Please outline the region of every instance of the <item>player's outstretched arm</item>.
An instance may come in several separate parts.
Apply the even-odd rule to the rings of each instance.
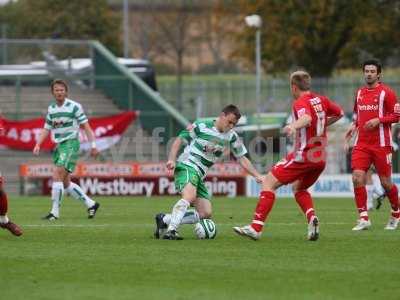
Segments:
[[[87,138],[91,145],[91,156],[96,157],[98,154],[99,153],[97,149],[95,137],[94,133],[90,125],[89,126],[89,122],[86,122],[81,125],[82,126],[84,130]]]
[[[49,129],[43,128],[40,133],[37,141],[35,146],[33,150],[33,154],[35,155],[39,155],[40,151],[40,149],[41,145],[48,136],[50,131]]]
[[[250,161],[246,156],[243,156],[239,158],[238,161],[243,168],[251,175],[255,178],[258,183],[262,183],[264,176],[263,176],[258,172]]]
[[[179,137],[177,137],[173,143],[168,157],[167,165],[167,169],[172,170],[175,168],[175,164],[177,156],[182,144],[182,139]]]

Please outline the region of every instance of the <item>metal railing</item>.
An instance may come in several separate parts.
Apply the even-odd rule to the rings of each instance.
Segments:
[[[182,90],[183,108],[183,114],[190,119],[194,119],[197,117],[213,116],[224,106],[231,103],[237,105],[244,114],[253,114],[257,111],[256,102],[256,88],[254,79],[247,76],[242,77],[238,75],[236,79],[226,79],[222,76],[220,80],[216,75],[212,80],[192,80],[184,81]],[[332,78],[330,79],[313,79],[313,90],[323,94],[340,104],[347,113],[352,112],[354,103],[354,95],[358,87],[362,86],[363,82],[362,78]],[[261,112],[289,112],[291,107],[292,97],[289,84],[287,79],[273,78],[263,80],[261,86]],[[158,85],[161,95],[175,106],[175,101],[178,97],[177,92],[177,86],[174,82],[158,80]],[[392,88],[400,95],[400,78],[390,77],[385,77],[384,82]]]

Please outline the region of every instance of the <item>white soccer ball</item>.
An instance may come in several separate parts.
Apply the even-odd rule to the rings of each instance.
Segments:
[[[199,239],[214,239],[217,233],[216,226],[214,222],[210,219],[201,219],[200,222],[196,223],[194,229],[194,231],[196,235]]]

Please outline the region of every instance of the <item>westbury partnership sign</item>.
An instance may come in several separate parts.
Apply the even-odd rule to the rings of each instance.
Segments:
[[[79,184],[85,192],[91,195],[120,196],[142,196],[165,195],[172,195],[176,194],[173,178],[173,174],[165,168],[165,163],[147,163],[143,164],[135,163],[129,163],[111,164],[103,163],[99,164],[96,163],[92,164],[78,164],[76,171],[72,174],[73,180]],[[245,195],[245,189],[246,175],[242,168],[236,163],[215,164],[210,170],[206,179],[206,185],[209,191],[214,195],[220,195],[232,197]],[[21,190],[23,194],[36,194],[49,195],[51,190],[51,180],[54,166],[50,164],[26,164],[20,166],[21,186]]]

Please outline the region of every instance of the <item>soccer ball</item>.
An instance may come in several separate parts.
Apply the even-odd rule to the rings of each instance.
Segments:
[[[210,219],[201,219],[200,222],[195,224],[194,231],[196,235],[199,239],[214,239],[217,233],[216,226],[214,222]]]

